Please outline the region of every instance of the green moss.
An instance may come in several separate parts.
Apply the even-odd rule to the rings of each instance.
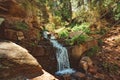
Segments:
[[[35,46],[37,45],[33,42],[29,43],[30,46]]]
[[[15,24],[15,28],[19,30],[24,30],[24,31],[28,30],[28,25],[26,23],[22,22],[16,22]]]
[[[96,55],[96,53],[100,50],[99,47],[100,46],[96,46],[92,47],[89,51],[86,52],[86,56],[87,56],[91,57]]]
[[[41,36],[40,32],[38,32],[37,35],[37,40],[40,40]]]

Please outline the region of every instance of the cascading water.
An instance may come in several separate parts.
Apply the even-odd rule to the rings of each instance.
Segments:
[[[58,71],[55,73],[58,75],[71,74],[75,72],[74,70],[70,68],[70,66],[68,54],[67,49],[64,47],[59,43],[57,42],[59,41],[56,41],[54,36],[52,34],[50,40],[48,37],[47,33],[49,32],[45,31],[44,30],[43,36],[44,34],[44,38],[49,39],[51,43],[53,44],[53,48],[54,46],[57,50],[56,53],[56,57],[58,64]]]

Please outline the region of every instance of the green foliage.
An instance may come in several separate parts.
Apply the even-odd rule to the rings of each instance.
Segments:
[[[87,41],[90,37],[86,34],[81,34],[83,35],[77,35],[72,38],[73,39],[68,39],[67,42],[68,43],[71,45],[76,44],[82,44]]]
[[[63,6],[61,8],[62,15],[61,13],[62,17],[62,19],[65,20],[64,18],[68,19],[66,20],[71,20],[72,16],[71,5],[70,0],[63,0],[62,3]]]
[[[62,31],[58,34],[60,38],[68,38],[69,31],[68,33],[67,29],[66,29]]]
[[[16,22],[15,24],[15,28],[19,30],[24,30],[25,31],[29,29],[27,28],[29,28],[27,24],[23,22]]]
[[[53,23],[48,23],[47,25],[46,23],[45,29],[49,31],[51,31],[55,30],[55,24]]]
[[[100,19],[104,17],[108,17],[105,19],[109,19],[108,18],[117,21],[115,20],[120,20],[120,2],[119,0],[72,0],[73,4],[73,5],[72,7],[76,9],[73,11],[73,17],[78,19],[76,20],[79,22],[89,22],[94,23],[98,21]],[[85,2],[86,1],[86,4],[84,4]]]
[[[72,16],[71,5],[70,0],[47,0],[46,3],[46,5],[50,8],[51,12],[54,16],[54,17],[57,16],[61,18],[63,22],[64,21],[71,20]]]
[[[86,35],[81,35],[75,38],[73,38],[74,42],[75,40],[77,44],[81,44],[85,42],[88,38],[88,36]]]
[[[107,12],[108,10],[111,15],[110,18],[114,18],[114,20],[119,20],[120,18],[120,4],[119,0],[103,0],[102,4],[103,2],[102,6],[103,4],[103,8],[101,10],[103,13],[106,9]]]
[[[59,37],[62,38],[66,38],[67,45],[68,44],[72,45],[77,44],[81,44],[89,40],[91,37],[87,35],[88,33],[89,35],[90,31],[89,27],[90,23],[82,23],[81,25],[79,24],[74,24],[76,25],[72,24],[70,26],[72,27],[67,28],[66,27],[63,31],[59,32]],[[69,33],[71,33],[68,31],[76,32],[80,31],[82,33],[80,34],[81,33],[77,34],[70,39],[69,37]]]
[[[76,25],[72,27],[74,28],[70,29],[75,32],[76,31],[80,31],[80,30],[86,33],[87,34],[91,33],[90,32],[90,27],[89,29],[90,23],[82,23],[81,25],[77,24],[74,24]]]
[[[90,31],[89,27],[90,23],[84,23],[80,25],[78,24],[73,25],[75,24],[71,24],[69,28],[65,28],[65,29],[58,33],[60,38],[66,38],[66,42],[71,45],[76,44],[81,44],[85,42],[90,39],[90,36],[86,35],[90,33]],[[75,36],[70,39],[69,36],[70,31],[75,32],[81,31],[81,34],[76,34]]]
[[[94,7],[92,4],[94,3],[90,2],[91,3],[88,2],[85,6],[84,4],[84,0],[83,3],[80,5],[79,6],[77,10],[78,11],[73,12],[74,16],[73,14],[73,17],[77,18],[77,22],[83,22],[81,23],[86,22],[88,22],[93,23],[97,21],[97,20],[100,16],[99,11],[98,12],[99,8],[98,10],[95,4]],[[89,9],[84,8],[86,7]]]
[[[32,6],[29,0],[21,0],[18,2],[20,2],[22,7],[26,10],[31,10]]]
[[[40,3],[44,3],[49,0],[35,0],[35,2]]]
[[[114,19],[116,20],[120,20],[120,2],[118,2],[118,4],[117,2],[115,6],[117,7],[114,7],[113,11],[114,15]]]
[[[108,7],[111,3],[113,3],[114,0],[103,0],[103,5],[104,7]]]
[[[93,47],[88,51],[86,52],[86,56],[87,56],[91,57],[96,55],[96,54],[99,50],[99,46],[95,46]]]

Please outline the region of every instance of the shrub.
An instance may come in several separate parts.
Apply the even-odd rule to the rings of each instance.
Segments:
[[[68,43],[71,45],[76,44],[81,44],[87,41],[90,37],[86,34],[81,34],[83,35],[77,35],[72,38],[73,39],[68,39],[67,42]]]
[[[64,30],[59,33],[58,34],[60,38],[68,38],[68,35],[69,33],[67,29]]]
[[[87,34],[88,34],[92,33],[90,31],[89,25],[90,27],[90,23],[85,23],[87,22],[83,23],[80,25],[81,24],[77,24],[74,26],[73,27],[71,30],[74,31],[80,31],[81,30]]]

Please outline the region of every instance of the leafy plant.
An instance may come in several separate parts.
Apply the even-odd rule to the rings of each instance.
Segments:
[[[53,23],[48,23],[47,25],[46,23],[45,29],[49,31],[53,31],[55,28],[55,24]]]
[[[120,2],[116,3],[115,7],[116,6],[113,10],[114,16],[115,21],[116,20],[120,20]]]
[[[66,40],[72,45],[75,44],[81,44],[87,41],[90,37],[88,35],[84,34],[80,35],[77,35],[75,36],[71,39]]]
[[[61,32],[57,34],[60,36],[58,37],[63,38],[67,38],[69,33],[66,29]]]
[[[84,30],[82,29],[87,28],[88,28],[90,24],[90,23],[85,22],[81,24],[74,24],[74,26],[72,26],[72,31]]]
[[[85,40],[86,42],[89,37],[88,36],[84,34],[85,35],[80,35],[77,40],[76,42],[79,44],[81,44],[85,42]]]
[[[74,44],[81,44],[85,42],[90,39],[90,36],[86,35],[90,33],[90,31],[89,27],[90,23],[82,23],[81,25],[79,24],[71,24],[69,28],[64,29],[63,31],[59,33],[60,38],[69,38],[69,30],[73,32],[76,32],[81,31],[81,35],[80,33],[78,34],[77,34],[71,38],[66,40],[67,44],[73,45]]]

